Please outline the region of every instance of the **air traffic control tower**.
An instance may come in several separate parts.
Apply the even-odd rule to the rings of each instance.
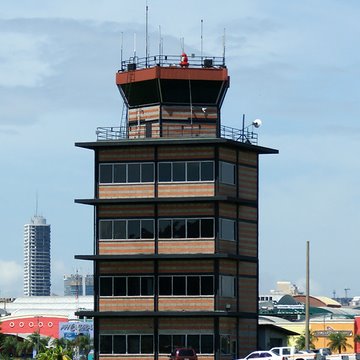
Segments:
[[[78,199],[77,203],[92,205],[95,213],[94,234],[94,254],[75,256],[79,259],[94,261],[94,311],[79,311],[80,316],[94,317],[95,359],[168,360],[171,352],[178,347],[195,348],[199,360],[222,359],[230,360],[244,355],[257,348],[258,306],[258,171],[260,154],[276,154],[277,150],[259,146],[253,127],[243,127],[239,130],[224,126],[220,122],[221,107],[229,85],[228,71],[223,58],[192,57],[181,56],[157,56],[123,62],[116,76],[116,83],[126,105],[126,123],[119,127],[97,128],[97,141],[76,143],[78,147],[94,150],[95,157],[94,198]]]

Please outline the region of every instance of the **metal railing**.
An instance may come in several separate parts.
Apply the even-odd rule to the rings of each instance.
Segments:
[[[180,66],[180,55],[154,55],[156,56],[151,56],[139,58],[138,56],[131,57],[127,60],[121,61],[121,67],[119,72],[128,71],[153,67],[157,66],[166,67],[176,66],[176,67]],[[188,55],[189,68],[225,68],[225,57],[196,56],[193,54]]]
[[[118,127],[98,127],[96,131],[97,141],[114,141],[156,138],[165,138],[169,139],[182,138],[195,138],[204,137],[209,138],[216,137],[216,135],[204,132],[203,133],[199,127],[192,127],[189,125],[181,131],[177,131],[162,129],[162,132],[156,131],[152,131],[151,136],[146,137],[146,132],[143,127],[139,127],[138,131],[134,130],[129,131],[129,130],[126,126]],[[243,129],[238,129],[222,125],[220,126],[220,138],[230,139],[234,141],[246,143],[254,145],[258,145],[258,134],[253,131],[253,126],[251,125]]]

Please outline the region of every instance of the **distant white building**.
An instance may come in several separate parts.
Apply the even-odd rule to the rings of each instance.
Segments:
[[[35,215],[29,224],[24,224],[24,296],[50,296],[51,278],[51,268],[50,245],[50,225],[46,224],[46,220],[44,217]]]

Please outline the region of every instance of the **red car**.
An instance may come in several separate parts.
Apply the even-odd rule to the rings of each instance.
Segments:
[[[195,350],[194,350],[190,348],[177,348],[172,352],[170,356],[169,355],[170,360],[196,360],[198,359],[196,354]]]

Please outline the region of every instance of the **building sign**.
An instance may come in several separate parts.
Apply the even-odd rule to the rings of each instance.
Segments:
[[[343,334],[347,337],[353,336],[353,331],[351,330],[337,330],[331,327],[332,326],[327,326],[326,329],[322,330],[317,330],[313,331],[313,335],[316,337],[329,337],[330,334],[335,333],[339,333]]]
[[[81,322],[75,321],[77,322],[67,322],[59,323],[59,338],[64,338],[68,340],[73,340],[79,335],[83,335],[88,336],[93,339],[93,322]]]

